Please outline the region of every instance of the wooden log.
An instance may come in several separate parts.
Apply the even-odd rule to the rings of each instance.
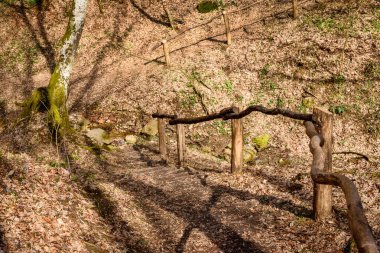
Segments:
[[[170,119],[174,119],[178,117],[175,115],[170,114],[158,113],[153,113],[152,116],[154,118],[159,118],[166,119],[164,118]]]
[[[243,167],[243,132],[242,119],[232,119],[231,121],[232,133],[232,143],[231,164],[231,173],[239,173],[242,171]]]
[[[345,197],[348,210],[348,217],[350,229],[360,253],[379,253],[377,245],[365,215],[359,194],[355,185],[350,179],[343,175],[324,172],[325,162],[325,155],[322,148],[324,141],[321,135],[317,132],[313,123],[311,122],[305,122],[306,132],[310,139],[310,150],[313,156],[313,160],[311,170],[311,176],[314,182],[321,184],[338,186],[343,190]]]
[[[325,155],[325,160],[324,165],[323,172],[330,173],[332,172],[332,161],[333,139],[332,133],[333,123],[333,114],[326,110],[319,108],[314,108],[313,113],[313,118],[317,125],[317,132],[321,135],[323,142],[322,149]],[[314,217],[317,220],[323,220],[327,218],[331,215],[332,209],[332,187],[329,185],[325,185],[315,184],[314,187],[313,205]]]
[[[177,151],[178,159],[177,164],[178,168],[184,167],[183,166],[184,162],[185,150],[185,140],[184,125],[180,124],[177,124]]]
[[[224,116],[223,117],[224,120],[229,119],[235,119],[242,118],[248,115],[253,112],[260,112],[269,115],[280,115],[297,120],[310,121],[312,120],[312,114],[302,114],[293,112],[289,110],[278,108],[272,108],[274,109],[268,108],[263,107],[265,106],[257,105],[251,105],[244,110],[239,113],[228,114]]]
[[[236,112],[236,108],[232,107],[226,108],[217,113],[212,114],[193,118],[177,118],[173,117],[169,122],[170,125],[183,124],[194,124],[209,121],[220,118],[224,120],[233,119],[237,119],[242,118],[248,115],[253,112],[260,112],[269,115],[280,115],[297,120],[310,121],[312,120],[312,114],[302,114],[293,112],[285,109],[277,108],[266,108],[260,105],[253,105],[240,112]],[[157,118],[163,115],[155,114],[152,116]],[[169,114],[164,116],[170,116]]]
[[[227,45],[231,45],[232,43],[232,38],[230,26],[228,14],[226,11],[223,11],[222,14],[226,30],[227,44]]]
[[[217,113],[215,113],[208,115],[192,118],[175,118],[169,121],[170,126],[171,125],[184,124],[194,124],[209,121],[214,120],[219,118],[223,118],[225,116],[229,114],[232,114],[237,112],[235,107],[230,107],[226,108]]]
[[[293,0],[293,18],[296,19],[299,17],[298,1],[299,0]]]
[[[167,151],[166,140],[165,127],[165,123],[164,119],[160,118],[158,120],[158,124],[159,142],[159,149],[161,157],[163,160],[167,161]]]
[[[170,57],[170,51],[169,46],[167,40],[164,40],[162,41],[165,58],[165,61],[166,65],[170,65],[171,64]]]

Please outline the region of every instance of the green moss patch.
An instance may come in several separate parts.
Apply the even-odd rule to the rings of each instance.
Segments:
[[[201,1],[197,6],[197,10],[201,13],[208,13],[218,9],[220,7],[220,3],[217,1],[203,0],[205,1]]]
[[[262,134],[264,135],[260,135],[252,139],[254,146],[258,151],[260,151],[268,147],[269,143],[269,141],[271,137],[269,134]]]

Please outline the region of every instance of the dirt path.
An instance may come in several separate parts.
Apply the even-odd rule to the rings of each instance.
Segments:
[[[120,236],[128,252],[339,252],[350,247],[350,235],[344,215],[340,208],[336,208],[336,213],[330,222],[321,224],[315,223],[311,218],[311,188],[292,182],[285,176],[281,178],[259,169],[252,173],[248,171],[242,175],[233,176],[228,173],[225,164],[218,163],[189,154],[188,168],[176,169],[173,163],[168,165],[162,162],[154,147],[139,145],[125,147],[121,152],[113,152],[105,154],[102,172],[95,176],[94,184],[87,191],[100,209],[102,215]],[[305,178],[300,181],[310,182]]]
[[[106,176],[107,183],[103,182],[98,184],[99,188],[108,193],[122,210],[123,215],[133,212],[134,208],[127,210],[132,203],[125,199],[125,194],[129,196],[142,212],[139,223],[145,223],[146,229],[143,224],[134,224],[148,233],[141,235],[146,241],[149,248],[154,252],[261,252],[263,248],[243,234],[244,230],[249,229],[255,220],[254,216],[249,214],[249,210],[246,206],[239,212],[235,204],[222,200],[223,195],[230,195],[242,201],[251,198],[247,194],[224,187],[216,187],[208,185],[202,173],[194,173],[189,170],[179,169],[161,162],[159,156],[147,148],[141,147],[127,148],[121,153],[107,158],[115,162],[106,165]],[[238,230],[222,222],[221,217],[214,217],[213,213],[216,206],[222,204],[223,208],[222,212],[226,212],[232,215],[245,212],[247,217],[242,217],[241,226]],[[111,187],[119,189],[112,191]],[[134,167],[127,168],[128,164]]]

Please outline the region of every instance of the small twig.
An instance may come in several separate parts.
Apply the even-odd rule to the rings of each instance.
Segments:
[[[304,93],[308,95],[318,99],[314,94],[308,91],[304,88],[303,89]]]
[[[204,96],[201,92],[196,89],[195,85],[192,85],[193,92],[199,97],[199,101],[201,105],[203,110],[206,114],[207,115],[211,114],[209,112],[209,111],[204,102]]]
[[[369,157],[366,155],[358,152],[352,151],[342,151],[338,152],[333,152],[333,154],[352,154],[357,155],[361,157],[368,162],[370,161]]]

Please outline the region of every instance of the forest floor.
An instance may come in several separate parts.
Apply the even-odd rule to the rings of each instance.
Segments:
[[[380,1],[303,1],[299,19],[292,20],[291,1],[260,1],[254,5],[249,0],[223,1],[228,11],[235,11],[230,16],[233,44],[226,47],[223,21],[218,11],[202,14],[196,10],[197,1],[166,1],[177,25],[175,30],[170,28],[161,5],[152,1],[91,1],[73,72],[68,103],[74,132],[57,147],[46,125],[46,117],[37,114],[28,122],[20,118],[21,109],[19,105],[33,89],[47,84],[56,61],[61,38],[67,23],[70,1],[41,1],[42,5],[34,5],[32,0],[22,7],[18,1],[2,0],[0,7],[0,32],[0,252],[289,252],[351,252],[356,252],[348,226],[344,196],[338,188],[333,191],[334,204],[332,217],[323,223],[312,220],[312,184],[310,176],[311,157],[303,125],[290,119],[254,114],[244,119],[244,135],[245,153],[254,154],[246,163],[242,175],[229,174],[230,125],[220,120],[186,127],[187,161],[182,169],[175,168],[174,128],[168,127],[167,131],[170,147],[170,162],[164,164],[157,153],[157,137],[143,135],[144,127],[152,124],[151,114],[158,111],[186,116],[204,115],[234,104],[242,108],[254,104],[284,108],[303,113],[311,112],[314,106],[324,107],[334,113],[334,171],[349,176],[358,188],[369,223],[380,247]],[[113,141],[110,145],[100,145],[85,136],[89,129],[103,128]],[[162,38],[170,40],[172,66],[165,66],[161,43]],[[268,147],[259,151],[255,150],[255,137],[270,136]],[[368,159],[352,154],[338,154],[347,150],[364,154]],[[138,140],[133,144],[126,144],[125,136],[132,136]]]
[[[157,141],[141,141],[134,145],[124,145],[113,151],[101,151],[95,160],[92,152],[76,149],[69,165],[47,162],[54,153],[41,155],[37,163],[24,155],[7,156],[2,160],[20,164],[9,164],[7,174],[3,176],[4,191],[0,206],[4,239],[3,244],[9,252],[356,252],[348,226],[344,196],[340,189],[334,189],[334,209],[332,217],[324,222],[314,222],[312,215],[312,184],[309,174],[310,157],[305,157],[304,166],[285,164],[280,167],[268,159],[266,153],[276,153],[280,157],[284,157],[280,150],[272,148],[259,156],[254,166],[247,166],[243,174],[233,175],[229,174],[229,164],[188,148],[185,166],[179,169],[175,167],[175,148],[172,144],[168,165],[162,161],[157,150]],[[355,161],[355,166],[365,170],[350,176],[360,188],[359,189],[369,222],[374,230],[375,236],[379,241],[379,195],[380,185],[363,179],[363,175],[377,172],[367,161],[360,159]]]

